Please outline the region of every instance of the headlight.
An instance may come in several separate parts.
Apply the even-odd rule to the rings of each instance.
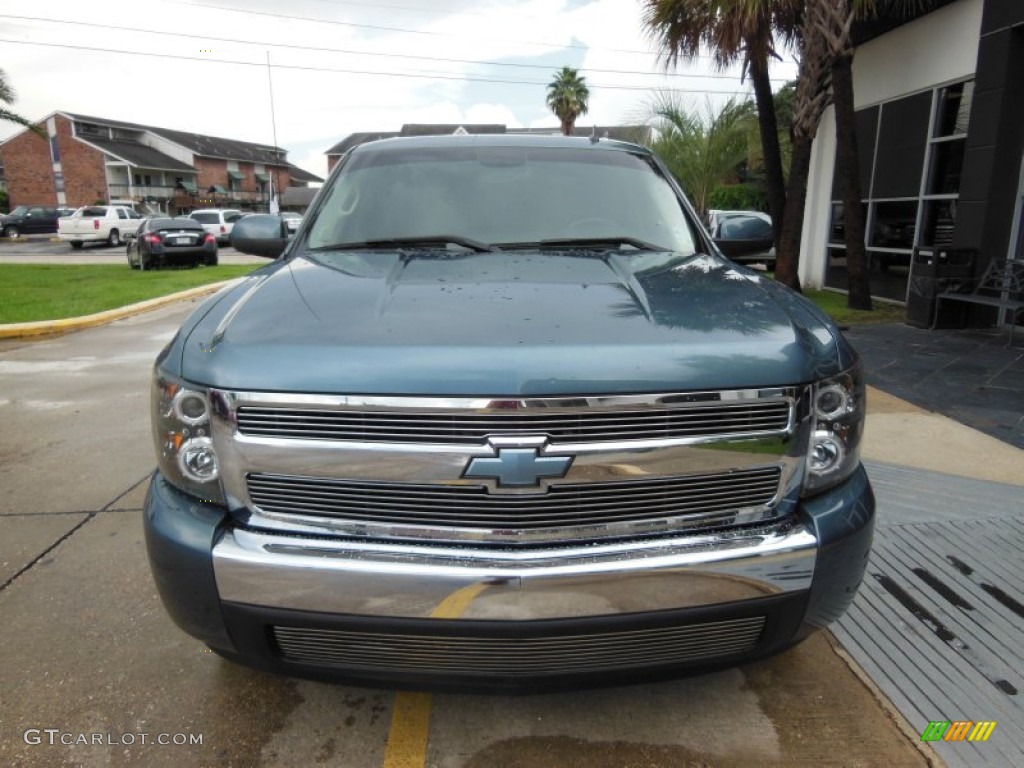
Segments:
[[[211,436],[210,402],[206,390],[170,376],[156,369],[154,373],[152,397],[152,428],[159,470],[167,480],[180,489],[203,500],[223,504],[224,496],[219,480],[219,463]]]
[[[865,388],[861,364],[857,364],[838,376],[817,382],[811,389],[813,426],[808,448],[805,493],[809,495],[823,491],[841,482],[850,476],[859,464],[859,449],[865,414]]]

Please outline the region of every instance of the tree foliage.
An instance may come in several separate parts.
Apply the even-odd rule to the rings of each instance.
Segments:
[[[707,211],[711,195],[718,187],[735,176],[736,168],[748,158],[750,129],[756,118],[753,102],[731,99],[716,111],[709,99],[702,110],[687,108],[679,93],[663,92],[658,95],[649,110],[657,135],[651,145],[680,183],[701,215]]]
[[[580,76],[577,71],[565,65],[561,70],[555,73],[554,79],[547,87],[546,104],[558,118],[564,135],[572,135],[576,119],[588,112],[589,90],[585,83],[585,78]]]
[[[41,136],[45,136],[41,129],[36,126],[29,120],[14,112],[11,108],[17,99],[15,90],[7,81],[6,73],[0,68],[0,120],[12,122],[30,129]]]
[[[803,0],[641,0],[643,26],[658,45],[666,68],[678,65],[681,60],[692,60],[704,53],[710,53],[719,69],[740,62],[743,67],[741,80],[749,76],[752,83],[757,107],[757,127],[761,144],[760,163],[763,167],[765,190],[777,237],[780,232],[786,204],[785,178],[768,67],[769,59],[778,57],[776,46],[786,46],[795,40]]]

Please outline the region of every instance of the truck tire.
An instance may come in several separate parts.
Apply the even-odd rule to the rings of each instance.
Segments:
[[[18,227],[14,225],[9,225],[3,228],[3,234],[4,237],[13,239],[19,237],[20,231]]]
[[[115,247],[120,245],[121,241],[118,230],[112,229],[109,234],[107,240],[108,245]]]
[[[78,250],[82,248],[83,246],[83,241],[70,241],[70,244],[73,249]]]

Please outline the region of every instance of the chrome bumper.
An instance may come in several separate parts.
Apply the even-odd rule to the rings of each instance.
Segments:
[[[817,538],[808,527],[787,520],[754,529],[592,546],[524,551],[397,545],[303,538],[238,529],[227,529],[213,548],[213,566],[220,600],[262,607],[390,618],[436,618],[514,621],[620,615],[720,605],[755,598],[810,590],[818,548]]]

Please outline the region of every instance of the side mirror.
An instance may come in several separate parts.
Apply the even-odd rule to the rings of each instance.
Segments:
[[[271,259],[277,259],[286,248],[289,238],[289,234],[283,218],[275,214],[252,214],[235,221],[230,238],[231,246],[240,252]]]

